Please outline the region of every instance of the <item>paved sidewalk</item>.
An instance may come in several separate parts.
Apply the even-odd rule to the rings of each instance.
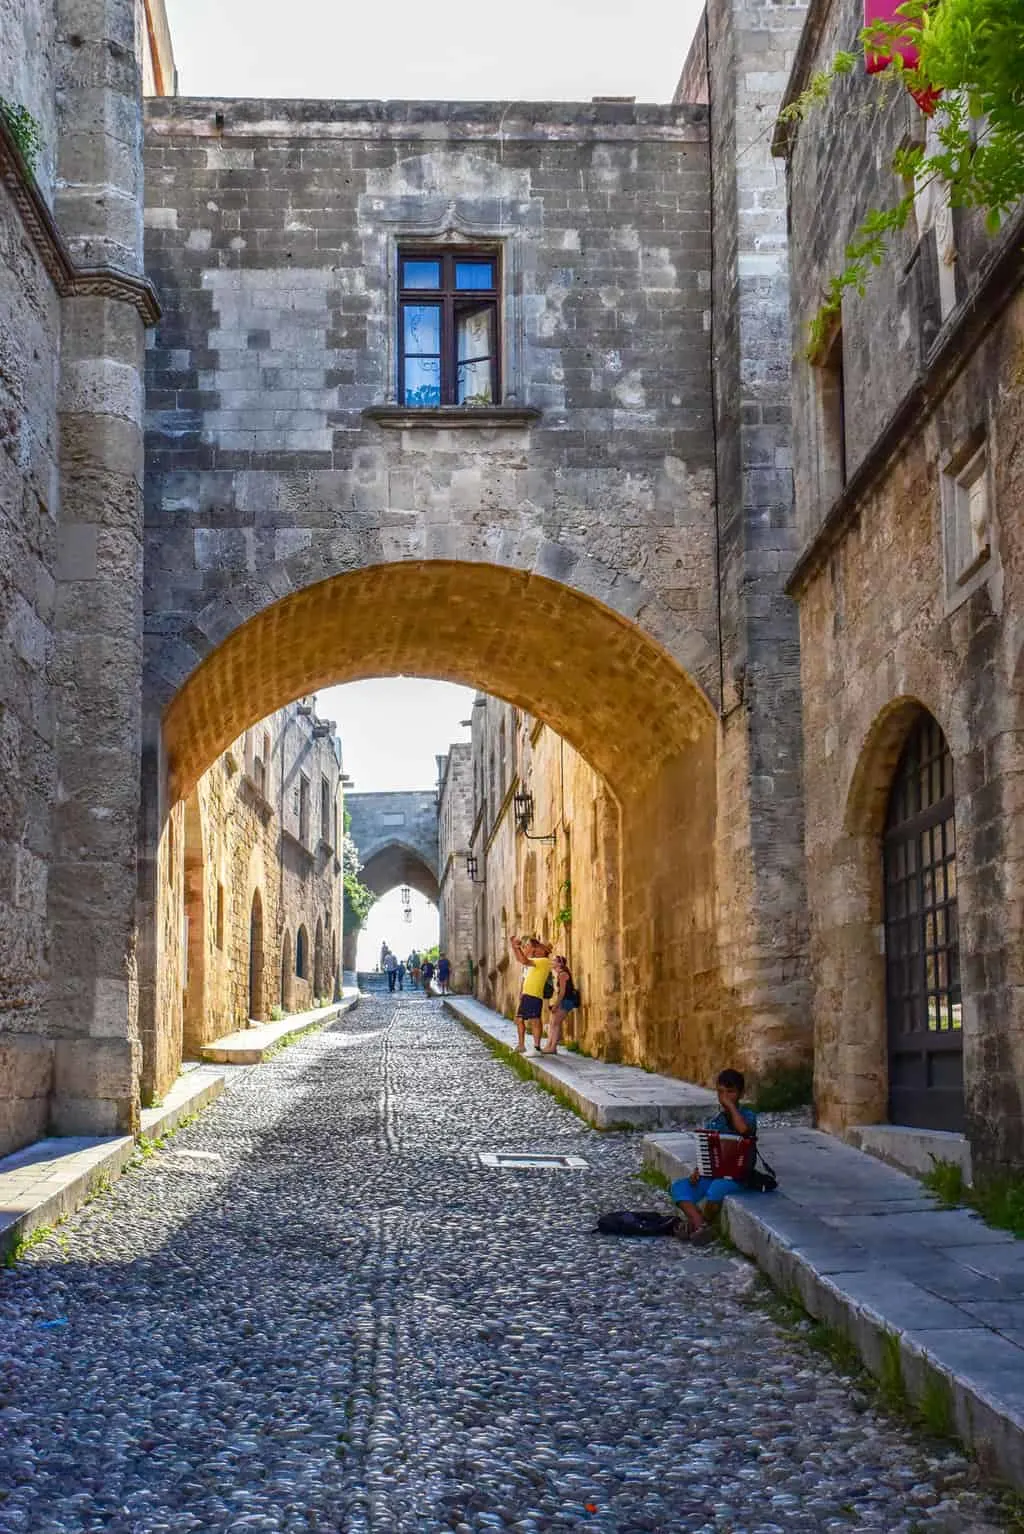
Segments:
[[[759,1136],[763,1153],[779,1175],[780,1190],[772,1195],[744,1194],[724,1204],[728,1233],[741,1251],[752,1257],[780,1290],[796,1297],[812,1315],[840,1329],[854,1344],[872,1373],[891,1379],[897,1359],[907,1394],[934,1407],[946,1400],[956,1433],[1018,1487],[1024,1487],[1024,1242],[988,1227],[970,1211],[943,1209],[916,1180],[817,1130],[768,1128]],[[670,1178],[686,1175],[695,1164],[694,1136],[661,1133],[644,1139],[645,1159]]]
[[[566,1051],[550,1058],[537,1056],[530,1042],[523,1058],[537,1079],[564,1094],[588,1122],[600,1129],[644,1129],[661,1127],[698,1125],[718,1109],[716,1093],[685,1081],[648,1072],[636,1067],[614,1065]],[[476,1035],[513,1049],[517,1042],[516,1025],[475,1000],[462,996],[447,996],[444,1005]]]
[[[251,1065],[263,1063],[269,1052],[288,1040],[338,1019],[356,1005],[360,994],[357,987],[346,987],[343,991],[342,1000],[327,1007],[289,1015],[276,1022],[258,1023],[214,1040],[200,1050],[202,1060],[213,1063],[236,1065]]]
[[[135,1152],[136,1142],[131,1135],[112,1137],[55,1137],[36,1142],[0,1160],[0,1256],[10,1252],[35,1229],[52,1225],[77,1209],[103,1181],[118,1177]],[[224,1091],[225,1075],[210,1066],[201,1066],[178,1078],[160,1106],[142,1111],[141,1133],[152,1140],[173,1130],[183,1119],[204,1108]]]

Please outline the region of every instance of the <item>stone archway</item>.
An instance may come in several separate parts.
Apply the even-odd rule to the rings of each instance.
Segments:
[[[421,561],[357,571],[312,585],[261,610],[215,645],[170,701],[162,717],[168,799],[178,801],[219,752],[249,725],[289,699],[321,687],[370,675],[429,674],[462,682],[506,698],[564,735],[605,781],[619,813],[619,853],[613,914],[607,936],[609,978],[598,1033],[609,1056],[644,1061],[702,1081],[712,1074],[723,1046],[736,1058],[738,1006],[722,977],[717,941],[717,722],[702,687],[634,623],[595,599],[549,579],[487,564]],[[397,839],[381,850],[380,885],[420,881]],[[436,900],[436,870],[429,870],[430,890]]]
[[[400,840],[378,838],[367,860],[363,863],[359,876],[360,880],[378,899],[397,887],[407,885],[436,906],[439,900],[439,887],[436,869],[436,831],[434,837],[434,865],[426,862],[420,846],[411,846]],[[358,939],[361,926],[346,921],[343,934],[343,960],[345,970],[355,971]]]
[[[889,1091],[884,942],[881,938],[884,920],[883,836],[893,780],[907,739],[922,714],[930,711],[918,697],[906,694],[893,699],[880,709],[869,727],[850,778],[838,835],[824,836],[808,850],[812,886],[825,896],[811,903],[811,956],[814,967],[815,1095],[820,1123],[831,1130],[886,1121]]]
[[[323,920],[319,916],[315,931],[313,970],[313,1000],[317,1003],[326,990],[326,975]]]

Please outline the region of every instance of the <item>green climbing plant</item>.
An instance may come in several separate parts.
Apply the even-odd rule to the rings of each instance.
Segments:
[[[343,895],[344,905],[344,924],[346,928],[355,927],[362,928],[368,914],[376,899],[375,894],[358,878],[362,867],[356,845],[349,831],[350,819],[346,810],[342,850]]]
[[[860,31],[856,50],[837,53],[828,69],[814,76],[805,91],[781,114],[783,122],[801,122],[827,100],[837,80],[866,64],[869,55],[889,62],[872,76],[881,106],[895,83],[907,86],[923,109],[934,113],[935,132],[928,144],[917,143],[898,149],[892,160],[892,171],[907,190],[887,207],[870,209],[845,249],[845,266],[830,279],[808,335],[808,354],[819,355],[833,331],[847,293],[863,294],[872,268],[881,265],[893,236],[908,224],[917,192],[936,180],[946,188],[951,206],[979,210],[992,234],[1024,199],[1024,0],[906,0],[891,23],[877,23]],[[917,61],[908,66],[902,55],[912,47]]]
[[[560,903],[554,917],[555,928],[566,928],[571,925],[572,919],[571,892],[571,880],[565,879],[560,886],[556,898]]]
[[[27,169],[34,174],[43,146],[42,132],[39,123],[24,106],[18,105],[0,97],[0,113],[14,141]]]

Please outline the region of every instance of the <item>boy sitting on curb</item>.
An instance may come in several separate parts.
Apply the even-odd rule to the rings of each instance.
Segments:
[[[694,1245],[702,1245],[714,1239],[714,1232],[698,1205],[704,1202],[716,1209],[727,1196],[742,1190],[743,1184],[730,1177],[711,1178],[702,1177],[696,1168],[689,1177],[677,1179],[671,1186],[671,1197],[681,1208],[689,1223],[689,1238]],[[757,1119],[753,1109],[739,1105],[745,1082],[743,1074],[735,1069],[724,1069],[717,1078],[717,1094],[721,1109],[718,1114],[706,1120],[704,1128],[722,1133],[742,1135],[746,1138],[756,1138]]]

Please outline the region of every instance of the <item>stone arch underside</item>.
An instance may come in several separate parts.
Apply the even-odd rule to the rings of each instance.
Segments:
[[[377,849],[363,865],[359,876],[362,883],[379,898],[398,886],[407,885],[416,890],[428,900],[436,904],[439,897],[439,885],[436,871],[427,864],[418,851],[397,840]]]
[[[714,713],[702,688],[635,623],[570,587],[518,569],[459,561],[409,561],[333,576],[276,601],[230,630],[187,678],[163,711],[163,730],[173,800],[182,797],[218,755],[249,726],[289,700],[330,685],[378,676],[419,675],[460,682],[503,697],[533,714],[564,736],[620,794],[694,743],[714,722]],[[211,626],[230,625],[232,606],[227,600],[224,614],[210,615]],[[148,686],[158,693],[167,688],[151,675]]]

